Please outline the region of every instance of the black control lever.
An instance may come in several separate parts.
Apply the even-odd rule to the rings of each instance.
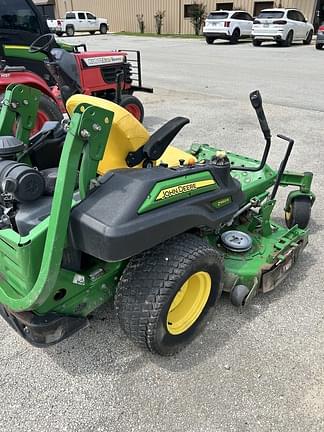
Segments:
[[[284,158],[281,163],[278,171],[277,176],[272,192],[270,196],[270,198],[272,201],[275,197],[281,181],[283,175],[286,168],[287,164],[289,158],[294,144],[294,140],[286,136],[279,134],[278,133],[277,137],[288,142],[288,147],[286,152]]]
[[[266,141],[266,143],[262,158],[260,164],[256,167],[236,166],[232,166],[230,170],[243,171],[256,172],[262,170],[266,163],[270,149],[271,145],[271,133],[263,109],[262,102],[262,98],[260,93],[257,89],[250,94],[250,100],[252,105],[255,110],[263,133]]]
[[[270,139],[271,138],[271,134],[270,129],[268,125],[267,120],[265,116],[262,104],[262,98],[260,92],[257,90],[250,93],[250,100],[252,105],[256,112],[259,122],[262,131],[266,140]]]

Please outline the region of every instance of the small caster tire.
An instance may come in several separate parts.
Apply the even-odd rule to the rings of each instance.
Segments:
[[[241,307],[245,305],[246,299],[250,291],[247,286],[243,285],[236,285],[232,290],[230,294],[230,299],[232,304],[237,307]]]
[[[293,199],[287,207],[286,205],[285,216],[285,221],[288,228],[292,228],[293,226],[298,225],[298,227],[302,229],[306,229],[310,221],[312,204],[310,197],[306,196],[298,196]]]

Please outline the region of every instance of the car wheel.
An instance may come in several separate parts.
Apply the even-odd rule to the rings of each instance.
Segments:
[[[70,25],[66,27],[66,30],[67,36],[71,37],[74,36],[75,31],[73,26],[71,25]]]
[[[234,44],[238,43],[238,42],[240,35],[240,31],[239,29],[235,29],[232,35],[229,40],[230,44]]]
[[[89,31],[90,34],[93,35],[95,34],[95,31]]]
[[[121,327],[128,336],[140,346],[160,355],[171,355],[176,353],[191,341],[199,333],[209,314],[213,311],[222,290],[223,261],[218,252],[205,241],[191,234],[182,234],[130,259],[119,281],[115,298],[115,307]]]
[[[213,44],[213,43],[215,39],[212,37],[206,37],[206,43],[209,44]]]
[[[321,44],[317,43],[316,46],[316,48],[317,50],[321,50],[323,48],[323,44]]]
[[[306,45],[310,45],[312,41],[313,36],[313,32],[314,31],[310,30],[305,40],[303,40],[303,44]]]
[[[292,30],[290,30],[287,35],[286,39],[282,42],[282,46],[289,47],[290,47],[293,41],[293,38],[294,34]]]
[[[101,24],[100,27],[100,33],[102,34],[106,34],[108,30],[108,28],[106,24]]]
[[[262,42],[262,41],[254,39],[252,41],[253,46],[257,47],[261,46]]]

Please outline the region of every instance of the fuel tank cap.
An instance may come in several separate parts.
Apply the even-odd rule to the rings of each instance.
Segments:
[[[235,252],[245,252],[251,249],[252,245],[252,238],[247,234],[243,232],[235,230],[225,231],[221,236],[221,240],[224,246],[225,247],[229,250]]]

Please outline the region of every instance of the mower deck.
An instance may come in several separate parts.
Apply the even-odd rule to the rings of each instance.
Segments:
[[[233,287],[238,284],[243,284],[252,289],[251,298],[259,291],[264,293],[272,290],[281,282],[282,282],[292,269],[300,253],[308,243],[308,233],[295,227],[288,231],[280,225],[271,221],[272,232],[270,236],[264,236],[261,231],[260,226],[255,229],[250,229],[245,223],[234,227],[237,230],[246,233],[252,238],[252,248],[247,252],[238,253],[227,250],[222,244],[218,243],[217,246],[224,257],[225,273],[224,290],[230,292]]]

